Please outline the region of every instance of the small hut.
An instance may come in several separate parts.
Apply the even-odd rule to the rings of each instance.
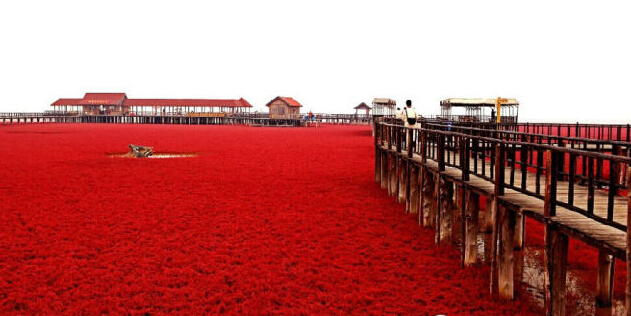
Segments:
[[[368,116],[370,115],[371,106],[370,108],[366,103],[363,102],[361,103],[355,107],[353,108],[356,110],[355,113],[356,117],[358,115],[360,110],[365,111],[365,115]]]
[[[440,101],[441,111],[439,119],[443,119],[453,121],[482,122],[495,122],[497,114],[496,109],[498,99],[482,99],[451,98]],[[500,119],[502,123],[516,123],[518,119],[519,102],[515,99],[500,99]],[[455,109],[464,109],[464,113],[460,110],[459,113],[453,113],[454,108]]]
[[[388,115],[393,115],[395,114],[396,106],[396,101],[388,98],[374,98],[373,101],[373,115],[381,116]]]
[[[266,105],[269,109],[269,119],[300,119],[300,109],[302,105],[291,97],[284,97],[278,96],[267,103]]]

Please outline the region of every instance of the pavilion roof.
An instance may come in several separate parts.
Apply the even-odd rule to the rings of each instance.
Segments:
[[[237,100],[231,99],[127,99],[123,102],[123,106],[163,106],[186,107],[253,107],[246,99],[241,98]]]
[[[280,100],[287,104],[288,106],[295,107],[302,107],[302,105],[291,97],[285,97],[277,96],[277,97],[273,99],[266,104],[267,108],[273,102],[277,100]]]
[[[370,107],[365,103],[363,102],[361,103],[355,107],[353,108],[356,109],[371,109],[371,107]]]
[[[80,98],[61,98],[51,104],[53,106],[72,106],[81,105],[81,102],[84,100]]]
[[[487,107],[495,107],[497,99],[493,98],[451,98],[440,101],[441,106],[464,107],[472,106]],[[507,102],[502,102],[502,106],[518,106],[519,102],[515,99],[507,99],[506,98]]]
[[[133,99],[127,98],[126,93],[86,93],[83,98],[61,98],[51,104],[53,106],[71,106],[94,105],[110,105],[133,106],[152,106],[197,107],[244,107],[251,108],[252,106],[249,102],[242,98],[238,99]]]

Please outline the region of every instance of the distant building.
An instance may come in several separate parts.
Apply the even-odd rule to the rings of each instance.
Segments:
[[[356,110],[355,114],[357,115],[359,111],[365,111],[365,114],[368,116],[370,113],[371,107],[370,107],[365,103],[363,102],[361,103],[355,107],[353,108]]]
[[[228,114],[239,113],[249,113],[252,106],[249,102],[242,98],[236,99],[129,99],[125,93],[86,93],[83,98],[61,98],[51,104],[54,110],[58,112],[72,112],[77,114],[90,115],[201,115],[210,115],[220,113]]]
[[[396,106],[396,101],[388,98],[374,98],[373,101],[373,115],[393,115],[395,114]]]
[[[266,104],[269,109],[269,118],[274,119],[291,119],[293,118],[298,119],[300,116],[300,109],[302,105],[291,97],[282,97],[278,96]]]
[[[496,119],[497,99],[469,98],[448,98],[440,101],[441,111],[440,116],[436,117],[440,119],[457,121],[478,122],[495,122]],[[502,123],[514,123],[518,122],[519,103],[516,99],[502,99],[500,106],[500,118]],[[458,114],[453,112],[454,109],[461,109]]]

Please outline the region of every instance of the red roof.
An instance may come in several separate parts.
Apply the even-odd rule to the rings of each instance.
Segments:
[[[353,108],[356,109],[371,109],[371,107],[370,107],[365,103],[363,102],[361,103],[355,107]]]
[[[252,105],[244,99],[242,98],[238,100],[226,99],[228,100],[212,99],[127,99],[123,102],[123,106],[165,106],[188,107],[252,107]]]
[[[84,99],[70,98],[61,98],[50,105],[55,106],[72,106],[81,105],[81,103],[83,100]]]
[[[237,100],[229,99],[225,100],[215,99],[128,99],[125,93],[86,93],[82,99],[77,99],[61,98],[51,104],[52,106],[73,105],[111,105],[134,106],[165,106],[188,107],[242,107],[251,108],[252,106],[249,102],[242,98]]]
[[[82,105],[121,105],[127,97],[125,93],[86,93],[83,98]]]
[[[282,101],[289,106],[294,107],[302,107],[302,105],[291,97],[282,97],[278,96],[266,104],[267,108],[273,102],[277,100],[281,100]]]

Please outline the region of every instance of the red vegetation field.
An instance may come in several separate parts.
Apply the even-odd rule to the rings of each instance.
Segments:
[[[218,314],[309,314],[508,315],[533,313],[525,301],[499,302],[488,296],[488,266],[461,270],[456,247],[434,245],[433,231],[421,228],[373,180],[374,152],[369,127],[263,128],[217,126],[194,126],[61,124],[0,126],[0,226],[0,314],[16,315],[21,314]],[[129,143],[154,146],[156,152],[194,152],[197,158],[147,159],[113,158],[107,154],[125,152]]]

